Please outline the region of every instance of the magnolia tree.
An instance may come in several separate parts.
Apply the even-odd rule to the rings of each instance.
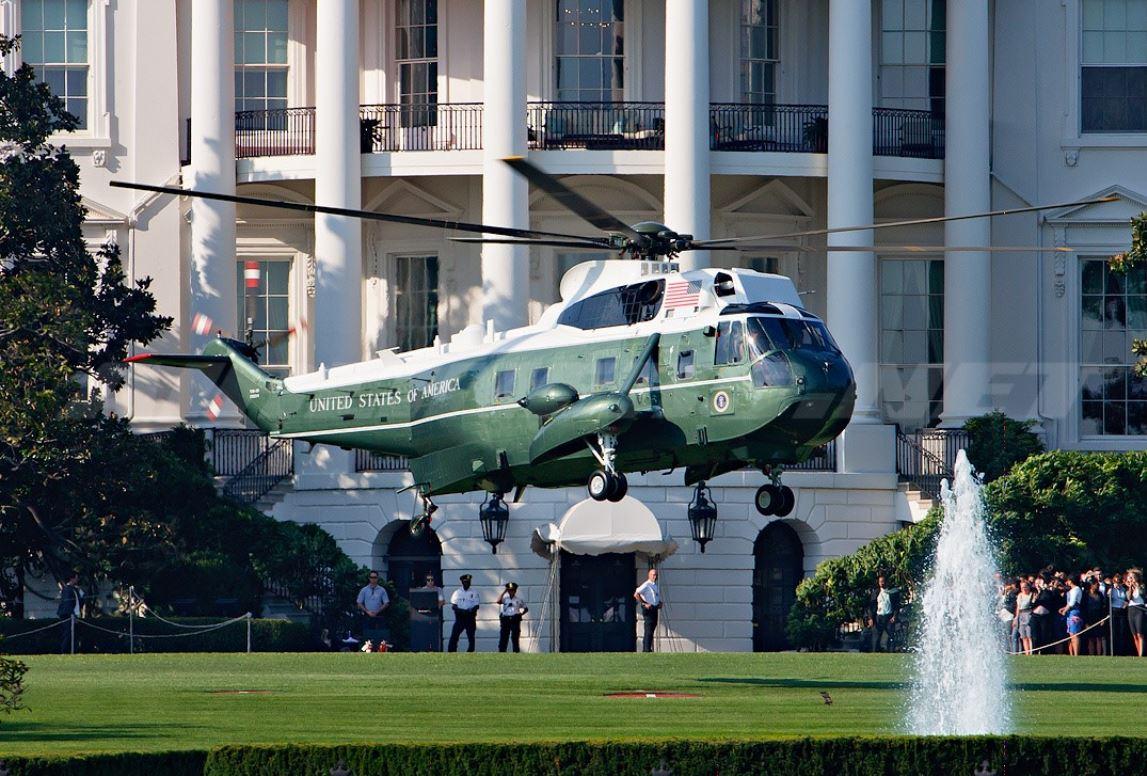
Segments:
[[[96,382],[114,391],[124,383],[122,363],[131,343],[148,343],[169,327],[171,319],[156,315],[148,280],[127,282],[117,249],[111,244],[92,255],[81,234],[85,213],[79,193],[79,169],[66,150],[50,141],[77,128],[77,121],[26,64],[11,74],[0,73],[0,539],[0,598],[18,615],[25,574],[31,570],[59,578],[71,566],[86,572],[85,562],[100,545],[118,544],[153,527],[132,524],[132,516],[118,511],[124,477],[102,475],[117,468],[115,450],[127,426],[104,414],[86,387]],[[0,35],[0,56],[8,56],[19,42]]]

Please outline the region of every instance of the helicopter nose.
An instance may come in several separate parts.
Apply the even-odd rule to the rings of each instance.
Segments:
[[[802,387],[805,394],[836,393],[846,391],[853,386],[853,375],[850,367],[842,354],[826,352],[805,352],[797,351],[789,354],[797,384]]]

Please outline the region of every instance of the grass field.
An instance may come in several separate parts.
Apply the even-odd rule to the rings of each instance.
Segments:
[[[353,654],[214,654],[27,657],[27,710],[0,718],[0,754],[29,755],[128,750],[205,749],[228,743],[535,741],[675,737],[734,738],[896,734],[905,700],[907,657],[900,655],[812,654],[507,655]],[[1140,721],[1147,710],[1147,662],[1133,658],[1014,658],[1011,688],[1017,732],[1041,735],[1147,735]],[[607,693],[641,690],[696,694],[693,698],[610,698]],[[820,691],[831,693],[833,705],[824,705]]]

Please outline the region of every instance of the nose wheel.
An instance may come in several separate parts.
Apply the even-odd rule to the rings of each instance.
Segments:
[[[596,470],[590,477],[587,483],[588,496],[596,501],[605,501],[618,502],[624,498],[628,490],[628,483],[624,474],[611,472],[606,470]]]
[[[762,516],[770,516],[785,517],[791,513],[795,505],[795,495],[790,487],[771,483],[763,486],[758,489],[755,496],[755,507]]]

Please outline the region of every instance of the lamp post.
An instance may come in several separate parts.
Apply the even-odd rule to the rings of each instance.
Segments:
[[[497,545],[504,541],[509,517],[509,508],[498,493],[493,493],[488,500],[481,505],[479,511],[479,517],[482,529],[483,539],[491,545],[493,554],[497,554]]]
[[[711,490],[702,482],[696,486],[694,497],[688,508],[688,517],[693,538],[700,546],[700,551],[704,554],[706,544],[714,538],[715,524],[718,516],[717,509],[712,500]]]

